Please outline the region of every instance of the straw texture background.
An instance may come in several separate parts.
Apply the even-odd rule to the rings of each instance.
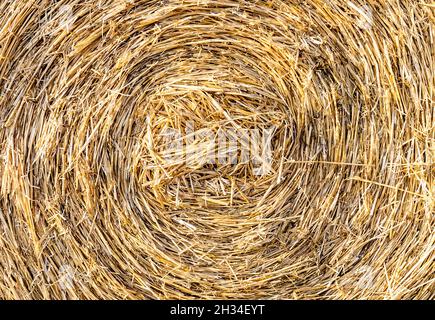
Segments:
[[[281,1],[143,0],[90,1],[68,0],[0,0],[0,299],[144,299],[192,298],[387,299],[434,299],[435,201],[434,4],[425,0],[346,1],[336,0]],[[251,164],[190,166],[165,161],[158,132],[165,127],[183,129],[187,120],[216,131],[222,126],[255,129],[273,125],[271,173],[261,176],[255,175]]]

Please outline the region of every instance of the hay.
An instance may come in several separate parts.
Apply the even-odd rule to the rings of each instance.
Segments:
[[[0,299],[24,299],[259,298],[324,299],[429,299],[434,298],[435,119],[434,102],[434,5],[427,0],[350,1],[332,0],[287,1],[137,0],[90,1],[68,0],[3,0],[0,9]],[[188,124],[214,133],[233,127],[240,141],[243,130],[263,130],[273,126],[270,163],[266,174],[256,174],[251,160],[233,164],[200,162],[207,154],[191,156],[188,148],[198,148],[204,139],[189,140],[186,148],[176,149],[159,134],[165,127],[185,132]],[[164,152],[178,153],[180,161],[169,161]]]

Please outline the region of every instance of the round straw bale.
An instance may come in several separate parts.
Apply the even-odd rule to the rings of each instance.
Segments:
[[[289,299],[434,299],[435,215],[434,5],[428,0],[350,0],[262,1],[204,0],[3,0],[0,4],[0,298],[5,299]]]

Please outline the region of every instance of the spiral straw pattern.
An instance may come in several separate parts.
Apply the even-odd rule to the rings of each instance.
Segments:
[[[427,1],[395,0],[218,1],[210,0],[88,0],[2,0],[0,10],[0,299],[259,299],[434,299],[435,204],[434,5]],[[222,132],[231,132],[239,146],[246,132],[270,132],[270,155],[266,172],[258,175],[252,162],[236,152],[232,162],[204,162],[210,149],[201,147],[206,140],[197,136],[168,140],[161,133],[168,128],[185,134],[191,125],[216,137]],[[176,142],[186,142],[180,150],[172,145]]]

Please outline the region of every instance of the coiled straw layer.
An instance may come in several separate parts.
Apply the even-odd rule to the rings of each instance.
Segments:
[[[281,1],[145,0],[88,1],[70,0],[2,0],[0,10],[0,299],[51,299],[286,298],[295,299],[434,298],[434,205],[435,114],[433,101],[434,81],[434,5],[424,0],[349,1],[333,0]],[[245,162],[186,165],[186,161],[169,161],[164,151],[176,152],[158,134],[167,127],[185,133],[188,123],[217,135],[224,128],[258,130],[273,127],[268,173],[257,175],[250,160]],[[188,146],[178,156],[189,157]],[[189,145],[194,148],[204,141],[195,140]]]

